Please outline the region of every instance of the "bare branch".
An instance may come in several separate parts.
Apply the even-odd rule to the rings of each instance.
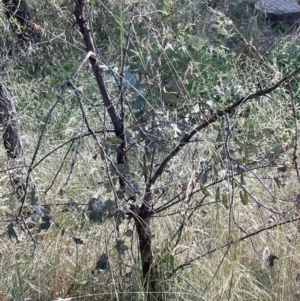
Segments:
[[[297,119],[297,115],[295,105],[294,95],[292,89],[289,78],[286,81],[288,85],[290,96],[292,108],[293,117],[295,126],[295,134],[293,138],[293,144],[294,149],[293,153],[293,157],[292,161],[295,168],[298,180],[299,181],[300,181],[300,177],[297,160],[297,156],[298,140],[298,132]]]
[[[198,126],[189,133],[184,135],[178,144],[166,157],[162,162],[152,177],[147,185],[145,199],[150,200],[151,198],[150,188],[156,181],[158,179],[165,169],[170,160],[177,155],[180,150],[187,144],[188,144],[192,137],[197,133],[216,121],[219,118],[226,114],[230,114],[234,112],[239,106],[249,101],[250,100],[255,99],[261,96],[265,96],[278,88],[282,83],[298,74],[300,71],[300,67],[291,73],[280,80],[272,86],[263,90],[260,90],[236,101],[231,105],[223,109],[218,111],[210,116],[207,120],[204,121]]]
[[[115,128],[116,136],[122,136],[123,132],[123,126],[119,116],[118,115],[112,102],[111,101],[107,91],[102,73],[102,71],[99,66],[95,57],[93,56],[89,56],[89,60],[91,64],[93,71],[95,77],[101,94],[102,95],[104,104],[108,112],[112,122]],[[84,18],[84,12],[83,12],[85,5],[85,0],[79,0],[75,2],[76,4],[74,13],[81,32],[85,41],[85,44],[88,52],[95,53],[95,47],[86,21]]]
[[[295,222],[300,220],[300,217],[297,218],[278,223],[268,227],[263,228],[248,234],[234,241],[231,241],[219,247],[213,249],[190,260],[180,265],[176,268],[174,270],[172,274],[173,275],[178,271],[183,269],[189,266],[194,262],[208,255],[215,253],[215,252],[223,249],[248,239],[261,233],[281,226],[284,225]]]
[[[124,131],[124,124],[122,118],[117,113],[115,107],[112,102],[109,96],[104,80],[101,69],[95,57],[91,56],[89,58],[95,78],[97,82],[104,104],[112,122],[115,130],[115,135],[122,141],[118,147],[117,156],[117,164],[126,164],[126,151],[125,153],[126,145],[126,139]],[[95,53],[96,51],[91,31],[88,27],[87,23],[84,17],[85,0],[79,0],[75,2],[75,11],[74,13],[81,32],[83,36],[85,43],[87,51]],[[124,189],[125,187],[125,183],[123,180],[123,176],[119,178],[121,188]]]
[[[77,140],[81,139],[85,137],[90,136],[93,134],[89,132],[90,133],[85,133],[85,134],[74,137],[63,143],[59,145],[49,152],[39,160],[36,164],[32,166],[32,170],[34,169],[48,157],[54,153],[55,152],[67,145],[67,144],[72,143]],[[106,132],[114,132],[114,130],[95,130],[94,133],[97,134],[101,133],[103,134]]]

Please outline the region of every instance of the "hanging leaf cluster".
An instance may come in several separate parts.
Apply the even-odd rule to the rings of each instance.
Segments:
[[[114,215],[115,207],[115,203],[111,200],[102,201],[100,198],[95,198],[91,197],[88,204],[88,209],[89,213],[88,216],[91,222],[103,222],[104,217],[112,216]]]

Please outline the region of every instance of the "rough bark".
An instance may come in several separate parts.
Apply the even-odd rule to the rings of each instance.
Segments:
[[[15,158],[19,156],[23,153],[23,147],[20,132],[20,128],[19,124],[16,109],[12,97],[10,93],[1,80],[0,81],[0,123],[4,129],[3,136],[4,146],[6,150],[9,157]]]
[[[151,300],[153,294],[156,290],[156,284],[157,280],[155,276],[155,266],[153,260],[152,243],[151,241],[152,237],[150,225],[150,212],[144,212],[139,214],[139,220],[135,218],[135,222],[139,239],[139,244],[140,252],[142,260],[142,270],[145,288],[148,293],[148,300]]]
[[[7,18],[10,22],[11,27],[13,31],[19,40],[26,41],[36,42],[40,40],[41,36],[38,27],[34,24],[30,8],[26,0],[2,0],[5,11]]]

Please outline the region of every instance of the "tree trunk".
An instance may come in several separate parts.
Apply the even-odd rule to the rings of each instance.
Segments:
[[[20,41],[24,41],[37,42],[40,40],[41,36],[38,27],[34,24],[30,8],[26,0],[2,0],[7,18],[9,20],[11,27],[13,31]]]
[[[14,104],[10,93],[1,80],[0,81],[0,123],[3,127],[4,131],[3,135],[4,145],[5,148],[9,157],[13,158],[17,157],[23,153],[23,147],[20,132],[20,128],[17,115],[16,109]]]
[[[142,214],[140,212],[138,220],[136,217],[135,222],[136,226],[139,240],[139,245],[141,258],[142,270],[145,292],[147,295],[147,300],[152,300],[153,295],[156,290],[156,285],[155,268],[153,260],[152,243],[152,236],[150,226],[150,220],[149,211]]]
[[[75,0],[75,10],[74,12],[76,20],[84,39],[87,52],[94,53],[89,58],[93,71],[95,77],[105,106],[115,130],[115,134],[121,141],[121,142],[118,148],[117,163],[126,165],[126,143],[124,129],[124,120],[118,115],[113,103],[109,97],[105,84],[101,68],[100,68],[96,59],[96,53],[91,31],[88,27],[88,23],[84,17],[85,0]],[[132,206],[133,217],[136,225],[139,239],[139,245],[141,257],[142,272],[145,289],[145,293],[147,294],[147,300],[152,300],[152,296],[156,289],[155,269],[153,263],[153,256],[151,239],[152,237],[150,230],[150,207],[147,201],[139,208],[136,206]],[[125,185],[121,175],[120,177],[120,185],[122,189],[125,189]]]

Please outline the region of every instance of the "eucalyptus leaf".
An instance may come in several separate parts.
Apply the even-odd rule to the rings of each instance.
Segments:
[[[218,202],[220,199],[221,194],[220,193],[220,188],[219,185],[216,189],[215,197],[215,201]]]
[[[125,72],[124,73],[124,78],[126,81],[125,85],[130,88],[135,87],[135,86],[137,83],[137,81],[134,75],[131,73],[127,71]]]
[[[88,205],[89,211],[89,219],[93,222],[102,222],[105,212],[104,210],[105,206],[103,202],[99,199],[94,198],[90,198]]]
[[[17,239],[18,237],[16,231],[15,231],[13,223],[10,223],[7,227],[7,231],[10,241],[12,238],[16,238]]]
[[[130,237],[134,236],[133,235],[133,231],[131,229],[127,229],[126,233],[125,231],[125,236]]]
[[[199,177],[199,180],[201,184],[206,184],[208,179],[208,175],[209,171],[208,170],[206,171],[201,173]]]
[[[131,108],[134,110],[139,110],[144,107],[144,106],[146,102],[145,98],[143,97],[138,97],[137,99],[133,100],[131,104]]]
[[[134,114],[135,119],[139,119],[144,115],[144,111],[140,111],[142,110],[138,111],[135,111]]]
[[[125,66],[123,71],[128,71],[130,69],[130,65],[126,65],[128,66]]]
[[[226,209],[229,209],[229,196],[228,194],[224,192],[222,195],[222,200],[221,198],[222,203]]]
[[[271,154],[272,152],[276,154],[274,155],[280,155],[283,151],[283,149],[281,145],[275,145],[270,151]]]
[[[50,207],[48,206],[43,206],[37,203],[33,206],[33,210],[37,216],[41,217],[42,218],[46,217],[50,217]]]
[[[117,240],[116,243],[116,245],[114,247],[119,254],[124,254],[126,250],[127,251],[129,249],[127,245],[125,245],[125,241],[121,240]]]
[[[211,194],[207,189],[201,182],[200,184],[201,190],[205,196],[211,196]]]
[[[138,190],[138,184],[133,180],[132,180],[128,183],[127,184],[125,188],[125,197],[128,199],[135,197],[136,193]]]
[[[177,123],[177,127],[180,131],[184,131],[189,128],[189,124],[185,122],[181,122],[183,123]]]
[[[247,192],[245,191],[240,191],[240,195],[241,201],[243,205],[248,205],[249,203],[249,197]]]
[[[188,40],[188,44],[191,45],[199,43],[200,39],[199,36],[195,35],[190,35]]]
[[[109,269],[109,264],[108,257],[106,253],[103,253],[99,258],[95,266],[96,271],[98,268],[102,274],[105,274]]]
[[[39,226],[39,230],[48,230],[50,228],[51,224],[51,218],[49,217],[44,217],[43,216],[42,221]]]
[[[104,206],[105,210],[109,211],[110,212],[115,210],[115,202],[111,200],[107,200],[106,202],[105,200]]]
[[[177,104],[178,102],[178,97],[177,93],[168,93],[164,92],[162,98],[163,96],[163,101],[168,105],[173,104]]]

